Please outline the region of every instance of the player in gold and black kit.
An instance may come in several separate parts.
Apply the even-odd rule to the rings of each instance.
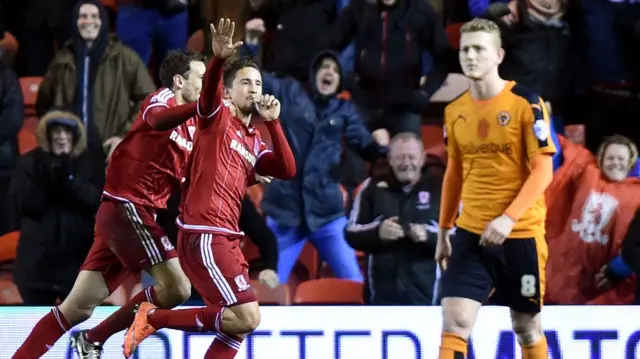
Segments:
[[[523,86],[500,78],[497,69],[504,55],[500,42],[500,33],[497,25],[487,20],[476,19],[464,25],[461,31],[460,60],[463,69],[470,82],[470,89],[448,105],[445,114],[445,131],[448,153],[448,164],[444,180],[440,216],[440,230],[436,254],[436,258],[445,270],[442,282],[444,322],[439,359],[465,359],[468,339],[480,308],[495,287],[493,302],[510,307],[515,332],[521,345],[523,359],[547,359],[547,343],[541,328],[539,316],[544,294],[544,278],[547,248],[544,236],[546,211],[543,194],[552,177],[552,157],[556,150],[550,136],[550,121],[543,99]],[[455,224],[457,228],[456,236],[449,239],[449,231]]]

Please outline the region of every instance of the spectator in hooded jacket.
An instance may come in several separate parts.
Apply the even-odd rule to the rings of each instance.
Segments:
[[[375,305],[438,305],[438,282],[439,272],[434,258],[437,239],[440,194],[442,178],[430,174],[424,166],[425,157],[422,142],[414,133],[401,133],[392,138],[388,155],[391,170],[384,174],[366,179],[356,196],[345,232],[347,241],[353,248],[368,254],[368,264],[366,302]]]
[[[93,242],[94,217],[100,203],[105,174],[103,159],[87,151],[87,137],[80,118],[71,112],[54,110],[47,113],[41,120],[37,129],[38,147],[21,157],[13,174],[9,195],[18,212],[21,232],[15,266],[14,279],[26,305],[49,306],[55,305],[57,299],[63,300],[70,292],[77,273]]]
[[[0,236],[15,229],[15,215],[14,210],[10,205],[6,198],[11,178],[11,174],[18,160],[20,153],[19,154],[18,134],[23,124],[24,116],[24,110],[22,94],[18,80],[15,73],[12,69],[0,64]]]
[[[74,13],[75,25],[72,30],[72,41],[67,43],[56,54],[46,73],[39,89],[36,106],[39,116],[52,107],[70,108],[80,115],[83,124],[87,130],[89,149],[93,151],[104,151],[107,161],[130,127],[144,98],[156,89],[144,63],[136,53],[116,39],[108,36],[108,23],[106,10],[99,0],[82,0],[77,3]]]

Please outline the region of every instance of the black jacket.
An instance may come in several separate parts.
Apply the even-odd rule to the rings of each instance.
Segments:
[[[100,203],[105,174],[105,165],[101,157],[95,157],[86,150],[86,138],[83,131],[71,156],[64,158],[53,156],[49,151],[46,123],[55,116],[47,116],[40,121],[37,133],[40,146],[21,157],[14,171],[9,192],[9,197],[16,207],[20,221],[20,238],[14,272],[14,278],[17,286],[38,289],[50,289],[58,292],[62,297],[66,296],[72,287],[78,272],[93,242],[95,215]]]
[[[500,18],[503,14],[497,12],[489,11],[486,16],[501,26],[503,45],[506,52],[505,57],[499,69],[500,75],[504,78],[515,81],[530,88],[540,95],[545,101],[554,101],[566,94],[568,90],[561,72],[565,67],[567,48],[570,37],[568,24],[560,21],[556,24],[545,24],[532,20],[528,13],[525,0],[518,0],[519,13],[527,15],[521,17],[519,22],[511,26],[506,25]],[[498,8],[506,4],[495,4]]]
[[[640,209],[638,209],[635,214],[634,218],[630,224],[622,244],[621,255],[624,261],[633,271],[637,277],[640,273]],[[640,280],[636,279],[635,304],[640,304]]]
[[[9,176],[11,171],[14,167],[19,156],[18,134],[23,124],[24,116],[24,109],[21,88],[16,75],[12,69],[0,65],[0,176],[7,172]]]
[[[351,91],[355,102],[368,107],[407,110],[418,112],[428,103],[428,99],[442,84],[450,72],[458,66],[445,34],[442,23],[431,5],[426,0],[400,0],[393,7],[387,8],[367,0],[352,0],[348,6],[342,11],[328,33],[326,46],[341,51],[354,40],[356,48],[355,65],[356,80],[346,87]],[[428,80],[424,88],[419,88],[419,80],[422,74],[422,56],[424,50],[428,50],[433,58],[433,68],[427,76]]]
[[[335,0],[267,0],[259,10],[251,14],[249,18],[263,18],[268,29],[274,29],[272,41],[266,45],[263,60],[264,70],[277,77],[290,76],[301,82],[307,82],[309,74],[309,66],[319,50],[322,46],[323,39],[331,25],[337,19],[338,13]]]
[[[367,179],[356,197],[345,232],[346,241],[355,249],[367,253],[369,262],[367,279],[368,287],[369,303],[376,305],[428,305],[435,304],[437,271],[437,265],[434,259],[438,228],[439,207],[441,191],[441,178],[425,174],[419,183],[408,192],[390,175]],[[427,243],[414,243],[408,238],[403,238],[396,241],[383,241],[379,235],[379,228],[383,220],[398,215],[400,224],[406,229],[410,223],[425,225],[428,233]]]

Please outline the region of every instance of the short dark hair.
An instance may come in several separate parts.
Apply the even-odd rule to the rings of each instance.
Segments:
[[[226,60],[223,71],[223,82],[225,87],[231,88],[235,79],[237,72],[244,68],[249,67],[256,69],[259,73],[261,71],[257,63],[250,57],[241,57],[234,60]]]
[[[159,71],[159,76],[162,87],[173,88],[173,77],[176,75],[180,75],[186,78],[191,69],[190,64],[195,61],[200,61],[204,62],[205,58],[202,54],[191,50],[183,50],[179,51],[170,51],[162,62]]]

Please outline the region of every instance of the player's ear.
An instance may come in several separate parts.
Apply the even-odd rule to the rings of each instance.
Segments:
[[[178,74],[175,74],[173,77],[173,82],[174,86],[178,89],[180,89],[182,88],[184,84],[183,77]]]
[[[223,96],[225,99],[229,99],[231,97],[229,88],[225,87],[223,89]]]
[[[505,51],[504,48],[499,48],[498,51],[498,64],[501,64],[503,60],[505,55]]]

